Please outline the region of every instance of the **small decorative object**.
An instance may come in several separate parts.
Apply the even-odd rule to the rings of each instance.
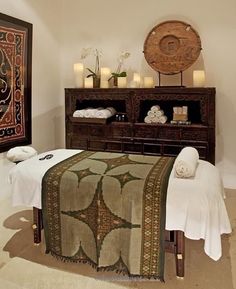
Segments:
[[[21,145],[21,146],[31,144],[31,86],[32,46],[32,24],[4,14],[0,13],[0,48],[1,54],[0,61],[0,98],[0,152],[4,152],[13,147]]]
[[[164,111],[160,109],[160,106],[158,105],[153,105],[150,110],[147,112],[147,116],[144,118],[144,122],[147,123],[159,123],[163,124],[166,123],[167,119],[168,118],[164,115]]]
[[[193,71],[193,86],[196,87],[204,87],[205,85],[205,71],[201,70],[197,70]]]
[[[187,106],[183,106],[181,107],[173,107],[173,120],[170,122],[173,124],[191,124],[190,120],[189,122],[188,119],[188,108]]]
[[[118,85],[117,80],[118,77],[126,77],[127,75],[126,71],[122,71],[121,69],[125,59],[127,59],[130,55],[130,53],[128,52],[122,52],[118,59],[118,65],[116,71],[110,74],[112,75],[109,80],[113,79],[113,85],[116,86]]]
[[[74,65],[74,69],[75,83],[75,87],[81,88],[82,86],[83,88],[84,70],[84,65],[81,63],[75,63]]]
[[[48,154],[38,159],[41,161],[44,160],[48,160],[52,158],[53,156],[53,154]]]
[[[116,121],[119,122],[123,122],[127,121],[127,114],[125,113],[116,113],[115,118]]]
[[[144,88],[153,88],[154,86],[154,81],[153,77],[146,77],[148,76],[144,77]]]
[[[94,70],[92,70],[89,68],[86,69],[91,73],[86,77],[88,78],[92,77],[93,79],[93,87],[98,88],[96,87],[100,87],[100,59],[102,52],[97,49],[88,48],[84,48],[82,51],[81,55],[81,59],[84,59],[93,52],[93,53],[95,57],[95,65]]]
[[[159,80],[159,87],[160,85],[160,78],[161,74],[171,75],[175,74],[180,73],[181,79],[181,87],[182,85],[182,72],[188,68],[196,61],[199,56],[201,49],[201,42],[200,38],[198,34],[192,27],[192,26],[184,22],[176,20],[169,21],[163,22],[153,28],[149,33],[144,43],[144,55],[147,62],[154,70],[158,72]]]

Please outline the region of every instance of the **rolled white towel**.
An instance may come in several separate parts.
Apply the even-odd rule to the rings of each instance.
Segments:
[[[164,111],[163,110],[159,110],[154,112],[155,116],[159,117],[164,115]]]
[[[89,108],[85,110],[84,115],[85,118],[92,118],[96,117],[95,114],[96,116],[97,109],[93,108]]]
[[[147,112],[147,116],[154,117],[155,117],[155,112],[150,110]]]
[[[163,115],[159,117],[158,118],[158,122],[162,124],[166,123],[167,119],[168,118],[164,115]]]
[[[102,109],[104,110],[100,110],[96,112],[95,117],[100,118],[108,118],[112,116],[112,115],[111,111],[107,109]]]
[[[199,156],[198,152],[195,148],[191,147],[184,147],[178,155],[176,159],[174,164],[175,176],[179,178],[185,178],[194,177],[195,175],[196,169],[198,164]]]
[[[112,107],[108,107],[105,109],[103,109],[96,112],[96,117],[99,118],[108,118],[116,114],[116,110]]]
[[[157,118],[156,117],[156,115],[152,113],[150,113],[146,116],[150,118],[149,119]]]
[[[82,110],[77,110],[73,113],[73,117],[84,117],[84,112],[85,114],[86,109],[80,109]]]
[[[151,122],[154,123],[158,123],[159,122],[159,118],[156,116],[152,117],[151,118]]]
[[[18,146],[20,147],[15,147],[11,149],[7,152],[7,158],[9,161],[16,162],[23,161],[32,157],[36,155],[37,155],[37,151],[32,147],[28,146]]]
[[[152,123],[152,118],[150,116],[146,116],[144,119],[144,122],[147,123]]]
[[[110,114],[115,115],[116,113],[116,112],[115,108],[111,107],[107,107],[106,109],[107,109],[112,113]]]
[[[155,105],[151,107],[151,111],[156,111],[160,110],[160,106],[159,105]]]

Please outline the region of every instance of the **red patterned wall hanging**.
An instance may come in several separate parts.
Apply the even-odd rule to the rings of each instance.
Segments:
[[[31,144],[31,77],[32,55],[32,24],[0,13],[0,152],[6,151],[10,148],[15,146]]]

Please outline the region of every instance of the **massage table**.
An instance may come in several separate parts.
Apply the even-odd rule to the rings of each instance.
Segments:
[[[227,233],[231,233],[231,228],[223,199],[224,193],[220,176],[217,169],[207,161],[199,160],[196,172],[195,177],[186,179],[176,178],[175,173],[173,168],[170,174],[167,191],[166,209],[165,238],[165,251],[175,254],[176,266],[176,273],[177,277],[184,277],[184,237],[196,240],[204,239],[204,250],[207,255],[214,260],[218,260],[221,256],[222,252],[221,245],[221,234]],[[10,172],[9,178],[12,185],[12,202],[13,206],[23,205],[33,207],[33,221],[34,243],[38,245],[41,241],[41,230],[43,229],[42,214],[42,204],[41,200],[42,180],[48,169],[68,158],[82,151],[81,150],[59,149],[35,156],[25,161],[18,163]]]

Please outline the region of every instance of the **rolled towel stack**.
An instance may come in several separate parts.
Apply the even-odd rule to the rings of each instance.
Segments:
[[[176,177],[179,178],[187,178],[194,177],[197,167],[199,159],[199,155],[197,150],[195,148],[191,147],[184,147],[178,155],[175,161],[174,166],[174,172]]]
[[[91,118],[108,118],[112,116],[116,113],[116,110],[112,107],[108,107],[105,109],[102,107],[98,107],[100,108],[89,108],[78,110],[77,110],[73,113],[73,117]]]
[[[150,110],[147,112],[147,116],[144,118],[144,122],[147,123],[159,123],[163,124],[166,123],[167,119],[168,118],[164,115],[164,111],[160,109],[160,106],[158,105],[153,105]]]

